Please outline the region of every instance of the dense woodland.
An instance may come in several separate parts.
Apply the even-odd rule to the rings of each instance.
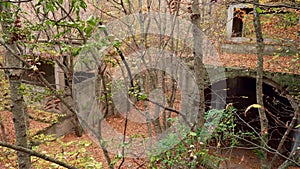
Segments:
[[[22,169],[37,168],[164,168],[168,169],[211,168],[294,168],[300,167],[300,35],[300,0],[120,0],[0,0],[1,45],[0,56],[0,168],[18,168]]]

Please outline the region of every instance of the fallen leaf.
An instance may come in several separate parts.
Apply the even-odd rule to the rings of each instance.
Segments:
[[[253,104],[249,106],[248,106],[244,113],[245,118],[246,117],[246,113],[252,108],[258,108],[256,109],[263,107],[261,105],[257,104]]]

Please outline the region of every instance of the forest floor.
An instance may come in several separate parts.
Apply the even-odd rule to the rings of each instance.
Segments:
[[[65,155],[61,160],[68,162],[80,168],[85,168],[80,164],[80,160],[74,160],[74,158],[78,158],[80,154],[86,158],[93,158],[97,164],[97,162],[102,163],[103,168],[108,168],[105,160],[104,155],[100,147],[95,143],[85,134],[81,137],[78,137],[74,134],[69,134],[59,139],[46,143],[40,145],[37,151],[48,155],[54,157],[59,158],[58,154],[63,154]],[[253,150],[245,148],[224,149],[224,150],[219,149],[217,153],[219,154],[221,158],[231,159],[221,163],[220,168],[225,169],[259,169],[260,164],[260,160]],[[6,149],[0,148],[0,169],[8,169],[16,167],[16,157],[13,152]],[[10,112],[0,112],[5,128],[8,142],[13,143],[15,142],[14,137],[14,130],[12,116]],[[136,159],[126,158],[124,163],[121,168],[126,169],[136,168],[140,166],[140,169],[147,168],[147,162],[143,159]],[[59,168],[56,166],[51,167],[50,163],[45,161],[35,158],[31,161],[33,161],[33,168]],[[118,117],[120,118],[109,118],[107,121],[117,130],[121,129],[125,122],[124,118]],[[135,133],[139,130],[139,132],[147,132],[143,127],[137,126],[133,123],[128,123],[128,134]],[[30,120],[30,128],[36,131],[48,126],[43,123]],[[282,159],[278,160],[278,164],[283,161]],[[120,163],[120,161],[116,163],[117,167]],[[290,169],[296,169],[296,167],[290,167]],[[76,156],[72,156],[72,154],[76,154]],[[111,158],[115,155],[111,154]],[[216,150],[211,149],[212,152]]]
[[[300,60],[299,56],[264,56],[264,71],[274,72],[278,72],[296,74],[300,74]],[[216,60],[209,58],[207,59],[209,60],[204,60],[204,63],[208,64],[217,65],[215,64],[222,66],[226,65],[226,67],[235,67],[251,69],[255,69],[257,64],[257,55],[253,54],[223,54],[218,57],[215,57],[220,60]]]
[[[73,159],[81,155],[87,158],[92,158],[97,162],[102,163],[104,169],[108,168],[101,148],[95,143],[85,134],[81,137],[78,137],[74,134],[70,134],[63,137],[58,140],[46,143],[40,145],[37,151],[56,158],[61,158],[63,161],[71,163],[79,168],[83,168],[78,161]],[[217,150],[220,157],[231,159],[221,164],[221,168],[240,169],[258,169],[260,165],[260,160],[253,150],[245,148],[237,148],[233,149]],[[300,70],[299,68],[300,62],[291,57],[273,57],[265,57],[265,63],[264,67],[265,71],[279,72],[283,72],[296,74],[300,74]],[[256,64],[256,55],[237,55],[233,58],[232,55],[224,55],[220,56],[221,62],[212,60],[204,61],[207,63],[212,63],[234,67],[255,68]],[[6,149],[0,148],[0,169],[16,168],[16,158],[15,153]],[[15,142],[15,137],[12,117],[10,112],[6,112],[0,112],[6,132],[8,142],[13,143]],[[140,165],[140,168],[147,168],[147,162],[143,159],[134,159],[126,158],[122,168],[136,168]],[[127,131],[128,135],[138,132],[146,133],[146,127],[142,127],[136,123],[129,123]],[[116,130],[121,131],[125,121],[124,118],[112,118],[107,119],[111,126],[115,126]],[[45,161],[34,158],[33,161],[33,168],[59,168],[56,166],[51,167],[50,163]],[[46,124],[30,120],[30,127],[33,131],[37,131],[47,126]],[[294,169],[297,167],[290,167],[290,169]],[[79,149],[81,154],[75,153],[79,151]],[[112,153],[110,157],[115,157]],[[62,157],[57,155],[59,154],[64,156]],[[278,163],[282,162],[282,158]],[[115,165],[118,166],[119,162]]]

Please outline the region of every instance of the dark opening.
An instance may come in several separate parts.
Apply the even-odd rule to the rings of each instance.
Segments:
[[[41,64],[39,65],[37,65],[37,67],[42,74],[43,74],[45,78],[50,84],[54,85],[55,83],[55,77],[54,66],[51,64],[49,64],[41,62]],[[23,82],[30,84],[43,86],[43,85],[39,79],[38,81],[38,77],[36,73],[31,70],[30,71],[26,71],[24,76],[21,78],[23,78]]]
[[[238,109],[237,115],[249,124],[259,133],[260,131],[260,126],[259,115],[257,109],[250,109],[245,116],[245,111],[247,107],[251,105],[256,103],[256,79],[249,77],[239,77],[223,80],[215,83],[206,89],[206,100],[207,110],[211,108],[218,108],[214,102],[219,100],[226,100],[226,103],[233,103],[233,106]],[[269,122],[269,145],[273,148],[277,148],[277,147],[285,132],[294,115],[294,110],[291,105],[288,99],[281,95],[279,90],[265,83],[263,85],[264,100],[264,104],[267,115]],[[243,122],[243,121],[236,118],[237,128],[236,126],[237,131],[251,132],[254,131]],[[291,150],[292,146],[292,139],[295,132],[296,131],[292,131],[289,136],[289,137],[285,143],[284,150],[286,152]],[[224,95],[225,94],[219,91],[226,91],[227,97],[219,99],[213,99]],[[223,84],[226,82],[227,89],[224,89]],[[211,91],[212,88],[215,91]]]
[[[244,15],[249,13],[254,10],[251,8],[235,8],[234,11],[234,15],[232,29],[232,37],[242,37],[243,35],[243,19]]]
[[[244,27],[243,20],[243,19],[245,15],[250,13],[253,12],[253,8],[234,8],[233,18],[232,33],[232,37],[243,37],[244,32],[243,27]],[[277,13],[275,14],[279,14],[290,13],[287,11],[283,10],[279,8],[263,8],[262,6],[263,11],[262,11],[261,15],[270,14]]]

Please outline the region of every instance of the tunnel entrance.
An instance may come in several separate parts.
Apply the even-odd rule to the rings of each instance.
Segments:
[[[220,109],[218,102],[222,101],[222,102],[226,101],[227,104],[232,103],[234,107],[238,110],[237,114],[242,120],[236,117],[236,131],[251,132],[255,129],[260,134],[260,124],[258,110],[256,109],[250,109],[245,115],[245,111],[247,107],[253,104],[256,104],[256,79],[251,77],[237,77],[235,78],[229,78],[215,83],[210,86],[205,90],[206,102],[206,110],[214,108]],[[264,104],[268,120],[269,120],[269,146],[276,149],[294,115],[294,110],[290,102],[287,98],[282,95],[280,90],[266,83],[263,83],[263,96]],[[284,145],[283,151],[287,152],[291,151],[293,142],[293,137],[296,131],[292,131],[289,136]],[[226,89],[224,89],[224,85],[226,82]],[[251,127],[246,124],[247,122]]]

